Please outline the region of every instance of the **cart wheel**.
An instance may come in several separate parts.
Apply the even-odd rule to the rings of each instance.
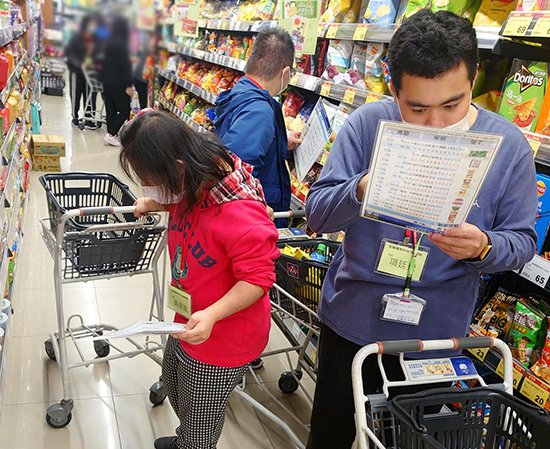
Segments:
[[[110,348],[109,343],[105,340],[98,340],[94,341],[94,349],[96,353],[100,358],[108,356],[110,352]]]
[[[45,351],[48,356],[50,359],[55,361],[56,359],[56,357],[52,341],[49,339],[44,342]]]
[[[80,122],[78,126],[78,127],[81,131],[85,129],[85,122]]]
[[[46,415],[46,421],[49,426],[53,428],[62,428],[67,426],[71,422],[72,418],[72,413],[67,411],[62,405],[58,403],[53,405],[48,408]]]
[[[293,372],[289,371],[282,373],[278,382],[279,389],[284,393],[290,394],[295,392],[299,386],[299,381],[302,377],[303,373],[300,371],[296,370]]]
[[[167,397],[166,389],[161,378],[160,380],[154,383],[150,388],[149,401],[155,406],[161,405]]]

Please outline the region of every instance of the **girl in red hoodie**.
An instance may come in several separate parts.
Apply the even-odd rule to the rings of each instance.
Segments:
[[[137,200],[137,216],[166,209],[169,213],[168,243],[172,270],[169,304],[176,311],[175,322],[186,323],[186,331],[169,337],[165,351],[162,373],[170,401],[181,422],[176,436],[159,438],[154,442],[157,449],[215,449],[222,429],[229,395],[242,378],[250,362],[259,357],[267,343],[270,327],[270,304],[267,293],[274,282],[274,260],[280,255],[276,245],[278,234],[268,215],[261,185],[251,174],[252,169],[213,138],[197,133],[171,114],[153,111],[139,116],[125,126],[121,134],[122,151],[120,159],[123,170],[131,177],[136,175],[148,197]]]

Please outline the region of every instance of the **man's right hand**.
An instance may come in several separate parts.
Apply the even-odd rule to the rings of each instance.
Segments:
[[[134,215],[137,219],[152,212],[158,212],[165,211],[164,207],[151,198],[147,197],[141,197],[143,198],[138,198],[134,204],[135,208]]]
[[[367,173],[360,181],[357,188],[357,197],[360,202],[362,202],[368,182],[369,178],[369,173]]]

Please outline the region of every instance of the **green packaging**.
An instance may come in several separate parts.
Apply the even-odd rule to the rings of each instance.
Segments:
[[[540,342],[540,333],[544,326],[546,319],[545,315],[541,312],[528,304],[523,300],[519,300],[516,305],[516,311],[513,323],[510,330],[509,340],[514,358],[526,366],[529,366],[532,355],[534,350]]]

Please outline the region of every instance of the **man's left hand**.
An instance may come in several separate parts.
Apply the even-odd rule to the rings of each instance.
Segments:
[[[296,149],[302,142],[301,136],[301,132],[293,131],[287,133],[288,145],[288,149],[292,151]]]
[[[428,239],[440,249],[452,258],[460,260],[465,259],[474,259],[479,257],[488,244],[488,239],[486,234],[482,232],[479,228],[471,224],[465,223],[457,228],[448,229],[442,234],[431,234]]]

